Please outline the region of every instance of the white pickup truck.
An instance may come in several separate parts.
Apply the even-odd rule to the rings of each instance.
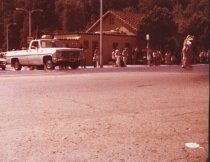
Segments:
[[[54,70],[56,65],[57,66],[69,66],[73,69],[79,68],[77,67],[80,66],[80,65],[82,57],[82,49],[78,48],[67,48],[60,40],[52,39],[37,39],[31,41],[27,50],[7,51],[6,54],[6,58],[7,64],[11,64],[12,68],[13,66],[16,71],[21,70],[22,66],[27,66],[33,69],[35,67],[38,69]]]

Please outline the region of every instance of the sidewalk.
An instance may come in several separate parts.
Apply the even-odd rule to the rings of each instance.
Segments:
[[[181,71],[179,70],[186,71],[190,71],[181,68],[181,65],[163,65],[157,66],[139,65],[127,65],[127,67],[116,67],[112,65],[103,65],[102,69],[101,67],[96,68],[92,66],[86,66],[86,68],[79,66],[78,70],[79,69],[93,69],[101,71],[103,69],[110,69],[114,70],[114,68],[117,72],[117,69],[122,70],[128,71],[134,69],[132,70],[149,71]],[[209,64],[194,64],[192,69],[190,70],[195,71],[209,71]],[[6,68],[7,71],[15,71],[14,68],[9,65],[7,65]],[[24,68],[23,66],[21,71],[31,71],[28,67],[25,66]],[[59,68],[57,67],[54,69],[59,70]],[[69,69],[67,70],[72,70],[70,69]]]

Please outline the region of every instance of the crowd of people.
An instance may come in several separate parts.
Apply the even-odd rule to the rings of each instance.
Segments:
[[[161,64],[169,65],[174,64],[179,64],[181,63],[183,68],[184,68],[190,64],[194,63],[196,62],[192,59],[197,60],[196,63],[208,63],[209,61],[209,51],[205,51],[203,50],[198,54],[194,56],[193,57],[192,52],[189,44],[185,44],[179,56],[175,54],[170,51],[161,52],[163,51],[159,50],[140,51],[138,47],[135,47],[133,50],[127,47],[123,48],[115,48],[113,49],[111,54],[112,62],[113,66],[118,67],[126,67],[128,63],[133,65],[140,64],[146,64],[149,66],[158,66]],[[94,52],[93,61],[94,67],[99,67],[99,55],[100,55],[98,47],[97,47]]]
[[[154,50],[147,53],[143,52],[140,51],[138,47],[137,47],[132,50],[130,50],[126,47],[123,49],[119,49],[117,48],[112,50],[112,60],[115,66],[118,67],[126,67],[128,63],[129,64],[135,65],[138,64],[146,64],[150,66],[154,65],[157,66],[161,64],[168,64],[168,65],[177,63],[177,57],[176,59],[175,55],[171,54],[171,52],[165,52],[165,54],[162,53],[161,50]]]
[[[112,61],[115,67],[126,67],[128,63],[129,64],[135,65],[138,64],[148,64],[149,66],[156,65],[156,66],[162,64],[175,64],[177,60],[177,58],[169,52],[167,52],[163,55],[161,51],[159,50],[155,50],[151,52],[148,54],[146,54],[140,51],[138,47],[137,47],[132,50],[131,50],[127,47],[126,47],[123,49],[117,48],[113,49],[111,55]],[[100,55],[98,47],[96,47],[94,51],[93,58],[93,63],[94,67],[99,67],[99,59],[100,59],[99,55]]]
[[[132,55],[131,58],[131,60],[132,64],[136,64],[137,58],[139,54],[139,52],[138,48],[135,48],[130,54],[130,52],[129,48],[126,47],[123,49],[116,48],[112,50],[112,54],[111,55],[114,66],[119,67],[126,67],[127,65],[129,56]],[[94,67],[99,67],[99,50],[97,46],[94,51],[93,58],[93,63]]]
[[[201,50],[199,54],[199,63],[209,63],[210,57],[210,50],[206,51],[205,50]]]
[[[113,49],[112,54],[112,59],[115,65],[115,66],[119,67],[123,66],[121,67],[125,67],[127,66],[127,62],[129,53],[128,48],[124,48],[123,50],[116,48],[118,49]]]

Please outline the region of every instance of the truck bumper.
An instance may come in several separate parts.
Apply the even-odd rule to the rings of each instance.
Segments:
[[[54,64],[59,65],[69,65],[73,63],[79,63],[82,61],[77,58],[65,59],[58,59],[54,58],[53,60]]]

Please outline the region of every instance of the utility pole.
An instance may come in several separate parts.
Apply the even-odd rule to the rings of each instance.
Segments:
[[[103,43],[103,38],[102,40],[103,36],[103,30],[102,23],[103,25],[102,21],[104,20],[102,20],[103,6],[103,0],[100,0],[100,67],[103,68],[103,57],[102,53],[103,47],[102,49]]]
[[[28,13],[29,19],[29,26],[28,24],[29,30],[29,39],[31,39],[31,30],[32,28],[31,17],[34,12],[43,12],[43,10],[41,9],[27,10],[23,8],[16,8],[17,11],[23,11]]]

